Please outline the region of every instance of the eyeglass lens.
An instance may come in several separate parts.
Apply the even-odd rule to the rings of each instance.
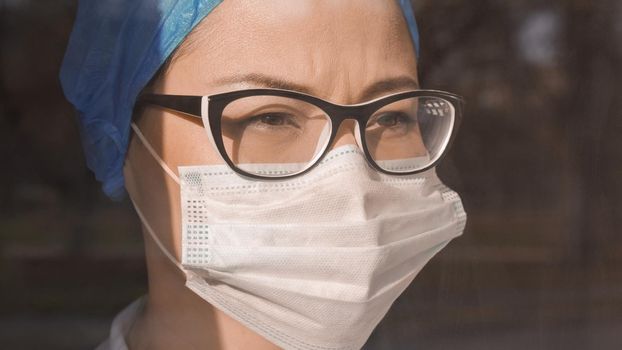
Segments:
[[[228,158],[240,169],[251,174],[269,177],[277,177],[295,174],[303,171],[313,165],[328,146],[332,128],[330,117],[320,108],[308,102],[288,97],[266,95],[245,97],[230,102],[223,110],[221,120],[222,138]],[[451,133],[455,112],[454,105],[440,97],[419,96],[402,99],[384,106],[372,114],[365,125],[363,139],[373,161],[384,170],[397,173],[406,173],[424,168],[436,160],[444,148]]]

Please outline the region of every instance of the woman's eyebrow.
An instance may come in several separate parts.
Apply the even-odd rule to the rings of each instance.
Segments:
[[[420,88],[420,87],[416,79],[408,76],[400,76],[398,77],[390,78],[383,80],[377,81],[370,85],[365,88],[362,93],[360,97],[360,101],[366,101],[382,95],[386,93],[395,92],[402,90],[416,90]]]
[[[296,91],[312,95],[317,95],[316,91],[308,86],[285,80],[280,78],[256,73],[249,73],[251,74],[237,75],[220,79],[216,82],[223,84],[246,83],[268,88],[283,89]],[[414,90],[419,89],[419,85],[416,79],[409,76],[400,76],[377,81],[366,87],[360,95],[359,101],[367,101],[386,93],[395,92],[408,89]]]
[[[313,95],[314,91],[310,87],[292,82],[287,81],[279,78],[257,73],[249,73],[251,74],[237,75],[227,77],[217,80],[217,83],[224,84],[246,83],[252,85],[257,85],[261,87],[279,89],[292,90],[308,94]]]

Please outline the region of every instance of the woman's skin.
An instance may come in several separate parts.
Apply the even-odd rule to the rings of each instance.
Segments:
[[[159,80],[154,83],[152,92],[164,94],[206,95],[240,89],[264,87],[287,88],[307,92],[336,103],[349,104],[359,103],[388,94],[417,88],[417,68],[413,45],[399,5],[394,0],[340,0],[328,1],[306,0],[225,0],[190,34],[177,56]],[[149,292],[146,306],[129,333],[127,341],[131,350],[151,349],[273,349],[277,347],[212,306],[185,287],[185,276],[160,250],[143,226],[148,273]],[[180,261],[181,244],[180,191],[178,184],[165,173],[137,137],[132,137],[124,169],[127,191],[167,249]],[[179,166],[223,163],[217,151],[212,147],[200,121],[154,107],[147,107],[136,123],[156,151],[175,173]],[[353,131],[354,121],[348,120],[342,124],[332,147],[348,144],[356,144]]]

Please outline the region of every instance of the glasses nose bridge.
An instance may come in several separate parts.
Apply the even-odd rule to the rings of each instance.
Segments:
[[[343,122],[348,120],[352,120],[356,123],[353,128],[353,135],[358,146],[363,151],[363,146],[361,136],[361,130],[364,126],[365,110],[359,106],[333,106],[334,108],[330,111],[330,115],[333,131],[333,139],[332,141],[333,145],[338,144],[342,135],[339,135],[339,130]]]
[[[349,106],[335,105],[329,112],[333,128],[336,132],[340,127],[343,122],[347,120],[355,120],[358,125],[359,129],[365,117],[365,110],[359,106]]]

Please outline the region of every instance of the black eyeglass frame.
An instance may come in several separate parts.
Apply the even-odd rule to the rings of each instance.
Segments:
[[[319,164],[328,152],[340,126],[344,120],[352,119],[357,121],[361,145],[365,156],[369,164],[375,169],[383,173],[393,175],[410,175],[423,172],[437,165],[445,155],[453,142],[462,119],[463,101],[461,96],[448,92],[436,90],[414,90],[392,94],[359,104],[347,105],[339,105],[311,95],[291,90],[279,89],[260,88],[240,90],[205,96],[150,94],[143,94],[138,97],[137,103],[154,105],[193,117],[201,119],[205,129],[209,128],[214,144],[224,161],[238,174],[254,179],[269,180],[279,180],[299,176],[309,171]],[[258,175],[244,171],[236,166],[227,154],[222,137],[221,128],[222,113],[228,104],[238,99],[252,96],[275,96],[293,98],[309,103],[321,109],[330,119],[331,134],[321,154],[305,169],[297,173],[275,177]],[[382,168],[373,159],[367,147],[365,136],[365,130],[368,120],[376,111],[389,104],[401,100],[416,97],[434,97],[441,98],[451,103],[454,109],[454,118],[452,128],[443,148],[435,159],[425,167],[409,172],[393,172]],[[207,101],[207,119],[210,125],[205,125],[202,114],[203,106],[203,101]]]

